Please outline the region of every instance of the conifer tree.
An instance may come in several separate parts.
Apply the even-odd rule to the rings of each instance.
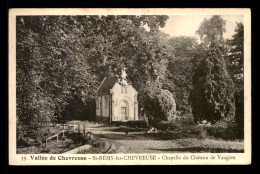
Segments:
[[[206,58],[201,62],[200,66],[197,70],[193,77],[193,83],[194,87],[191,93],[190,97],[194,118],[196,121],[207,120],[213,122],[223,119],[233,119],[235,114],[234,86],[232,79],[229,76],[227,72],[225,62],[223,56],[218,48],[212,47],[214,48],[210,48],[209,52]]]
[[[215,122],[224,119],[230,121],[234,120],[235,113],[234,84],[228,73],[225,61],[221,52],[224,43],[223,34],[225,31],[225,22],[221,16],[216,16],[216,15],[209,19],[204,19],[197,32],[196,32],[200,37],[208,52],[207,56],[202,61],[200,65],[194,74],[192,79],[193,83],[193,89],[190,95],[190,99],[191,103],[193,116],[195,121],[207,120],[211,122]]]

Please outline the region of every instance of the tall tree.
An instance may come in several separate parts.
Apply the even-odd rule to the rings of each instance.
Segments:
[[[226,30],[225,26],[226,22],[222,17],[218,15],[215,15],[210,18],[211,19],[206,19],[206,17],[200,25],[199,28],[196,32],[200,37],[201,40],[203,44],[206,48],[219,46],[218,47],[224,46],[222,45],[224,44],[223,33],[227,31]]]
[[[244,70],[243,68],[244,62],[244,25],[240,22],[241,23],[237,23],[237,25],[235,29],[235,33],[230,40],[227,41],[228,49],[229,47],[228,54],[226,57],[230,74],[235,86],[235,95],[236,113],[236,117],[237,129],[238,137],[243,138],[244,134],[244,78],[243,74]]]
[[[193,77],[193,89],[190,95],[190,99],[192,104],[192,110],[195,120],[199,121],[203,120],[207,120],[213,122],[223,119],[227,118],[228,119],[234,119],[235,110],[234,89],[233,81],[230,79],[226,69],[225,62],[221,52],[217,48],[212,48],[209,52],[206,58],[202,61],[200,66],[196,72]]]
[[[241,88],[242,87],[243,89],[243,75],[244,55],[244,25],[240,22],[241,23],[237,23],[237,25],[235,29],[235,33],[230,40],[227,40],[228,50],[228,55],[226,56],[230,74],[235,84],[237,89]]]
[[[194,71],[197,67],[199,62],[201,61],[201,57],[205,57],[204,55],[206,54],[205,50],[197,41],[194,37],[181,36],[179,37],[175,37],[169,38],[167,42],[167,46],[166,50],[169,55],[169,62],[167,66],[166,72],[166,76],[163,82],[163,88],[169,90],[173,95],[176,101],[177,105],[177,110],[182,114],[191,114],[191,107],[188,100],[189,94],[192,88],[192,76]]]
[[[221,46],[223,46],[223,40],[222,36],[225,31],[225,28],[223,20],[220,16],[214,16],[208,20],[206,18],[200,26],[197,32],[200,36],[204,44],[208,47],[208,52],[207,56],[203,59],[199,67],[195,73],[193,77],[193,89],[190,95],[190,100],[192,105],[192,110],[195,120],[207,120],[213,122],[223,119],[233,120],[235,113],[234,86],[232,79],[229,76],[223,56],[220,50]]]
[[[44,17],[40,16],[18,17],[18,34],[22,28],[27,27],[28,33],[25,38],[20,38],[19,34],[17,44],[22,46],[17,48],[17,61],[18,71],[22,70],[26,73],[17,74],[18,83],[20,84],[17,86],[30,94],[26,96],[28,105],[25,115],[32,123],[33,126],[44,121],[49,121],[53,119],[55,113],[59,114],[73,94],[81,95],[81,99],[83,94],[86,93],[86,89],[90,89],[88,92],[92,89],[87,87],[95,83],[94,76],[91,76],[88,71],[88,64],[84,61],[85,57],[78,49],[82,48],[82,41],[76,36],[82,36],[82,31],[78,28],[80,27],[73,18],[57,16],[48,16]],[[29,54],[25,57],[28,61],[27,66],[19,68],[19,64],[26,62],[18,55],[24,54],[25,50],[21,47],[26,47]],[[19,78],[22,76],[27,77],[29,88],[26,88],[24,83],[19,83]],[[19,101],[19,95],[24,95],[24,92],[17,91]],[[74,27],[70,26],[74,23]]]

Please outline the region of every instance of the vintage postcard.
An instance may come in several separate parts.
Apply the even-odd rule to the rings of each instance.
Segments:
[[[214,8],[180,9],[176,8],[154,9],[104,9],[9,9],[9,16],[9,165],[220,165],[251,164],[251,10],[240,8],[221,9]]]

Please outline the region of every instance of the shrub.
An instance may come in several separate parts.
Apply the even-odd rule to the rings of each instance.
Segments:
[[[171,93],[167,90],[161,89],[152,96],[148,96],[146,100],[144,102],[144,113],[147,117],[148,119],[149,125],[156,127],[159,122],[162,121],[168,121],[173,120],[176,116],[176,103],[174,98],[173,97],[172,93]]]
[[[195,134],[199,135],[200,138],[206,138],[208,136],[207,129],[207,125],[198,125],[196,126],[197,130],[196,128],[196,133]]]
[[[26,147],[30,146],[29,143],[24,139],[20,138],[18,139],[17,140],[17,147]]]
[[[27,133],[29,129],[28,126],[25,125],[20,123],[19,121],[17,124],[17,131],[16,132],[17,140],[22,139],[27,136]]]
[[[117,126],[127,126],[127,122],[118,121],[114,121],[113,120],[112,125]]]
[[[181,116],[176,117],[175,121],[174,119],[174,122],[182,125],[182,126],[187,125],[194,125],[194,119],[192,115],[185,115]]]
[[[87,137],[85,137],[80,133],[72,133],[68,135],[68,139],[69,138],[76,144],[83,144],[88,143],[88,141]]]
[[[236,131],[237,129],[236,134],[237,138],[244,139],[244,91],[245,90],[241,89],[237,91],[236,91],[235,95],[236,111],[235,122],[236,120]]]
[[[184,115],[186,116],[182,116],[174,117],[176,118],[169,121],[161,121],[158,123],[157,123],[155,127],[160,130],[165,131],[170,130],[174,130],[190,132],[196,132],[196,135],[198,131],[199,132],[194,124],[193,117],[192,115]]]
[[[215,123],[215,124],[209,127],[207,127],[207,131],[208,135],[213,136],[217,138],[221,138],[227,140],[233,140],[237,138],[236,133],[236,125],[233,121],[229,120],[222,120]]]
[[[159,130],[164,131],[168,132],[166,131],[171,130],[173,129],[173,123],[171,122],[170,122],[163,121],[159,122],[156,128]]]
[[[133,121],[128,121],[126,124],[127,126],[137,128],[147,128],[147,124],[145,120],[137,120]]]

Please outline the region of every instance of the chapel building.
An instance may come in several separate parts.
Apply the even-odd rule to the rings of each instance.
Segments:
[[[129,86],[126,82],[122,84],[118,82],[118,78],[114,76],[110,77],[108,77],[104,78],[97,91],[96,96],[96,121],[101,122],[111,123],[114,121],[121,121],[123,122],[131,120],[138,120],[138,105],[137,96],[138,92],[130,85]]]

